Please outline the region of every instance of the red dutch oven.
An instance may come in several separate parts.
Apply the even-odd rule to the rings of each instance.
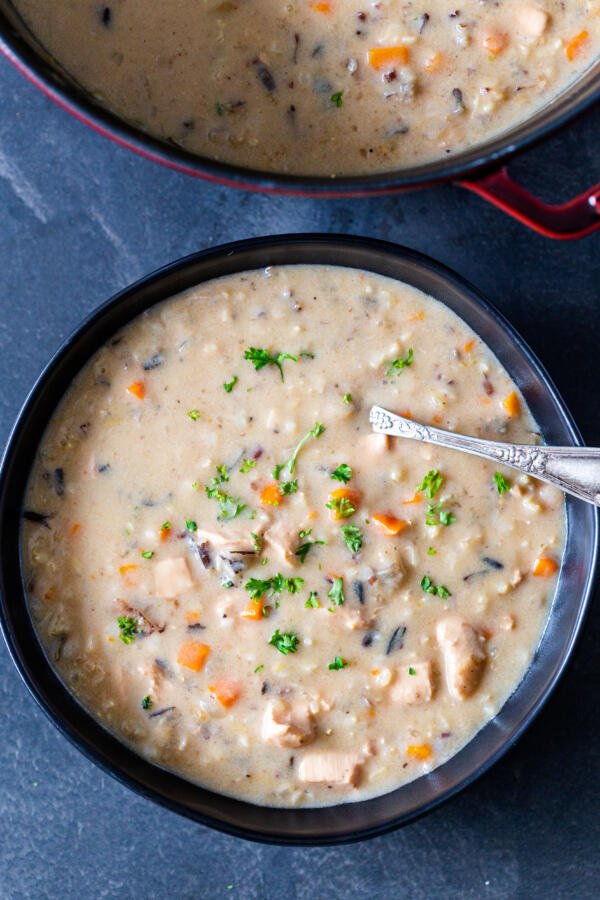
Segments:
[[[29,32],[14,10],[9,0],[0,0],[0,52],[35,85],[64,109],[99,133],[144,157],[186,174],[219,184],[260,192],[302,197],[334,198],[375,196],[402,192],[445,183],[457,184],[477,194],[544,236],[559,239],[578,239],[600,228],[600,183],[562,205],[547,205],[510,178],[506,165],[510,157],[532,146],[572,121],[600,99],[600,60],[549,104],[507,132],[452,157],[413,167],[376,175],[332,178],[295,176],[260,172],[219,163],[190,153],[175,144],[154,138],[105,109],[66,73]]]

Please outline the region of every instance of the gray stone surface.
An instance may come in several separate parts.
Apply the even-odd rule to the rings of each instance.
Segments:
[[[391,900],[397,898],[587,898],[599,895],[598,665],[600,606],[596,597],[574,661],[555,694],[527,734],[495,768],[448,805],[402,831],[358,845],[325,849],[260,847],[211,832],[135,796],[89,763],[59,735],[30,699],[2,645],[0,649],[0,898],[15,898],[262,898]],[[79,320],[110,294],[150,270],[190,251],[231,239],[285,231],[340,231],[384,237],[434,255],[466,276],[506,314],[541,357],[572,410],[588,442],[600,445],[599,384],[595,371],[600,332],[598,236],[563,245],[540,238],[460,189],[450,187],[377,200],[322,201],[262,197],[209,186],[140,160],[88,131],[36,92],[4,62],[0,63],[0,445],[6,440],[12,421],[42,365]],[[514,163],[512,170],[547,199],[566,199],[600,177],[598,146],[600,115],[599,110]]]

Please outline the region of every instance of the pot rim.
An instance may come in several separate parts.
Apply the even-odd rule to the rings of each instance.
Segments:
[[[543,707],[568,663],[582,626],[592,589],[598,550],[598,510],[567,497],[567,510],[586,510],[590,554],[584,559],[581,592],[571,626],[556,662],[535,700],[508,733],[496,738],[497,748],[450,787],[402,815],[352,831],[345,822],[355,808],[386,800],[438,774],[473,750],[474,743],[497,722],[534,669],[546,632],[522,681],[500,711],[462,750],[433,772],[379,798],[314,810],[279,810],[286,818],[300,820],[305,813],[327,814],[333,809],[343,825],[324,834],[282,833],[271,826],[249,828],[235,823],[235,810],[244,807],[268,816],[272,808],[227,799],[197,787],[147,762],[102,728],[65,687],[43,654],[28,613],[18,551],[20,507],[30,469],[29,462],[19,476],[13,471],[44,391],[51,392],[63,366],[67,383],[109,336],[152,305],[188,287],[215,278],[219,274],[193,274],[200,265],[212,266],[223,275],[249,269],[242,261],[248,254],[256,258],[255,270],[269,264],[269,254],[292,255],[289,265],[295,264],[294,253],[317,253],[312,264],[328,264],[325,255],[344,248],[354,256],[363,252],[380,260],[402,261],[458,291],[494,327],[498,327],[542,383],[547,396],[561,413],[561,426],[573,444],[582,444],[572,417],[542,365],[504,317],[466,281],[439,262],[413,250],[385,242],[348,235],[294,234],[238,241],[201,251],[166,265],[113,296],[85,318],[60,347],[43,370],[24,403],[9,438],[0,466],[0,623],[11,657],[34,699],[62,734],[100,768],[139,794],[200,823],[232,835],[266,843],[321,846],[357,841],[387,833],[424,815],[472,783],[506,753]],[[220,818],[188,805],[181,799],[182,790],[208,796],[227,808]],[[63,394],[59,393],[46,410],[46,419],[35,432],[41,435]],[[575,540],[569,525],[565,553]],[[171,791],[169,797],[161,790],[164,782]],[[32,442],[32,456],[36,452],[39,440]],[[153,776],[154,784],[148,784],[147,773]],[[184,280],[179,285],[170,283],[180,277]],[[549,622],[556,612],[554,600]]]

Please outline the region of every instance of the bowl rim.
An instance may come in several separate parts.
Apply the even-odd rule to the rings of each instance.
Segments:
[[[346,828],[323,835],[283,835],[272,830],[240,826],[225,815],[220,819],[184,805],[181,800],[167,796],[123,770],[124,766],[96,748],[78,723],[66,717],[48,695],[49,688],[31,662],[31,648],[23,647],[16,635],[13,608],[36,636],[28,611],[20,561],[10,560],[18,572],[18,600],[11,600],[11,574],[7,580],[8,556],[2,552],[0,566],[0,625],[12,659],[33,698],[59,731],[89,759],[117,780],[137,793],[195,821],[231,835],[265,843],[318,846],[352,842],[387,833],[420,817],[448,800],[484,773],[508,751],[544,706],[569,662],[588,608],[597,565],[599,511],[594,508],[590,514],[591,555],[585,559],[585,579],[574,622],[554,673],[526,714],[493,753],[450,788],[402,816],[351,832]],[[340,247],[379,253],[385,257],[406,260],[421,269],[431,271],[474,301],[487,319],[492,319],[515,344],[519,353],[539,376],[549,397],[560,409],[565,426],[574,444],[583,442],[567,408],[543,366],[508,321],[468,282],[444,265],[416,251],[391,243],[357,236],[307,233],[271,236],[238,241],[203,250],[169,263],[122,290],[95,309],[73,330],[43,369],[23,404],[9,437],[0,464],[0,552],[7,540],[20,546],[20,535],[6,539],[7,491],[22,433],[29,424],[37,400],[68,355],[113,311],[118,311],[148,285],[158,287],[175,274],[184,274],[205,261],[222,266],[226,260],[231,266],[225,274],[250,270],[247,265],[235,268],[237,256],[249,252],[260,258],[274,248],[285,254],[299,248],[315,248],[322,254]],[[43,654],[50,686],[63,692],[71,703],[79,707],[83,724],[104,729],[68,690]],[[186,288],[172,288],[121,318],[119,325],[108,330],[113,334],[146,309]],[[105,341],[94,338],[80,360],[71,361],[70,368],[75,374]],[[106,730],[112,741],[140,762],[140,769],[149,768],[159,773],[164,770],[144,760]],[[431,774],[439,772],[468,749],[472,742],[500,716],[509,700],[466,746]],[[366,800],[321,809],[342,810],[372,802]],[[272,809],[243,801],[234,802],[260,811]],[[209,275],[192,281],[188,285],[205,283],[219,276]],[[28,465],[19,490],[23,496],[30,470]],[[61,398],[60,393],[48,412],[44,428]],[[168,776],[184,785],[190,784],[177,776]],[[578,504],[583,502],[569,498],[567,503]],[[393,791],[380,796],[385,798],[394,795]],[[222,795],[207,792],[222,801]],[[527,679],[534,658],[523,679]],[[20,506],[15,515],[20,519]]]
[[[0,52],[34,85],[63,109],[96,132],[142,157],[192,177],[198,177],[213,183],[246,190],[295,196],[314,196],[330,198],[370,196],[394,193],[465,180],[499,167],[511,157],[536,145],[581,116],[600,100],[600,59],[592,61],[576,80],[531,115],[481,144],[468,147],[456,154],[413,166],[376,173],[338,176],[299,175],[248,168],[191,153],[178,144],[160,139],[136,126],[101,104],[54,60],[33,35],[10,0],[0,0]]]

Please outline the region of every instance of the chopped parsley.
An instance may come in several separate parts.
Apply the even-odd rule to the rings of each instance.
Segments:
[[[304,579],[300,577],[287,578],[279,574],[277,574],[269,579],[249,578],[244,587],[249,593],[250,599],[258,601],[262,597],[270,591],[277,594],[286,591],[291,594],[297,594],[304,583]]]
[[[277,628],[274,633],[268,641],[269,644],[275,646],[278,651],[285,655],[296,652],[299,639],[294,633],[281,633]]]
[[[348,497],[333,497],[325,504],[327,508],[333,510],[336,514],[338,518],[349,518],[356,512],[356,508]]]
[[[147,560],[152,559],[154,555],[154,551],[149,550],[147,551],[142,551],[141,554],[142,558],[147,559]]]
[[[317,421],[311,430],[299,441],[290,458],[287,462],[280,464],[276,464],[271,473],[275,479],[279,479],[280,473],[287,468],[290,475],[293,475],[295,468],[298,455],[305,443],[312,438],[318,439],[326,430],[325,426]],[[288,491],[289,494],[294,491]]]
[[[246,509],[246,505],[238,498],[232,497],[225,492],[220,487],[221,484],[230,480],[226,465],[216,466],[218,475],[212,478],[209,485],[206,486],[206,494],[209,499],[216,499],[221,509],[217,520],[224,521],[235,518]]]
[[[298,491],[298,481],[296,480],[280,482],[278,485],[280,493],[284,496],[294,493]]]
[[[284,381],[284,377],[282,364],[285,359],[298,362],[298,357],[287,353],[282,352],[272,355],[267,349],[250,347],[245,350],[244,359],[251,361],[257,372],[268,365],[275,365],[279,370],[281,376],[281,380]]]
[[[136,618],[131,617],[119,616],[117,621],[120,632],[119,638],[126,644],[131,644],[136,634],[139,633],[137,625],[138,623]]]
[[[451,596],[451,592],[443,585],[435,585],[429,576],[424,576],[420,583],[422,590],[427,593],[438,597],[442,599],[445,599]]]
[[[328,670],[340,670],[346,667],[348,664],[344,659],[339,656],[336,656],[333,662],[328,665]]]
[[[498,494],[501,495],[506,492],[510,490],[511,485],[509,481],[499,472],[495,472],[493,476],[494,482],[497,488]]]
[[[333,584],[327,595],[331,599],[334,606],[339,606],[345,604],[345,598],[343,588],[343,579],[338,577],[333,579]]]
[[[294,554],[299,557],[300,561],[304,563],[308,554],[313,546],[324,545],[326,541],[319,540],[311,541],[313,540],[308,540],[298,546]],[[312,532],[312,529],[299,531],[299,537],[301,540],[310,536]]]
[[[226,393],[231,393],[234,387],[238,380],[238,377],[235,375],[233,375],[230,381],[223,383],[223,387]]]
[[[161,526],[160,531],[163,532],[170,531],[172,527],[172,525],[170,521],[165,521]]]
[[[444,526],[448,526],[456,521],[454,514],[444,509],[442,504],[433,504],[429,503],[427,509],[425,520],[427,525],[434,526],[440,524]]]
[[[417,492],[425,492],[428,499],[433,499],[443,484],[443,477],[438,469],[434,469],[427,472],[419,486],[416,488]]]
[[[262,536],[252,532],[250,533],[254,543],[255,551],[259,554],[263,548],[264,544],[264,540]]]
[[[240,467],[239,472],[244,474],[248,472],[256,466],[256,460],[244,458]]]
[[[363,534],[358,526],[350,525],[341,526],[342,535],[349,550],[353,553],[359,552],[362,547],[363,541]]]
[[[410,676],[414,676],[416,675],[416,671],[411,665],[408,669],[408,673]]]
[[[413,347],[409,348],[405,358],[400,357],[400,358],[394,360],[390,363],[386,372],[386,377],[389,377],[393,375],[398,374],[404,369],[412,364],[413,360]]]
[[[256,578],[251,578],[245,583],[245,588],[249,593],[250,599],[258,601],[262,597],[264,596],[271,587],[271,580],[264,580]]]
[[[146,695],[142,700],[141,705],[142,709],[147,710],[151,709],[153,705],[153,702],[150,695]]]
[[[193,532],[197,531],[197,526],[198,528],[196,521],[186,518],[185,522],[186,528],[188,531]]]
[[[254,672],[255,674],[258,673],[264,669],[264,664],[260,664],[255,668]]]
[[[316,591],[311,591],[304,605],[306,609],[307,608],[320,608],[320,603],[318,599],[318,595]]]
[[[343,91],[333,93],[330,97],[330,102],[338,108],[341,108],[343,104]]]
[[[197,421],[200,417],[200,411],[196,408],[192,409],[187,412],[188,417],[193,421]]]
[[[437,550],[430,546],[427,551],[427,554],[431,556],[435,555],[437,554]]]
[[[352,397],[351,393],[345,393],[343,396],[343,403],[348,404],[352,403]]]
[[[352,475],[352,470],[350,466],[342,462],[331,474],[331,478],[340,482],[344,483],[348,483]]]

